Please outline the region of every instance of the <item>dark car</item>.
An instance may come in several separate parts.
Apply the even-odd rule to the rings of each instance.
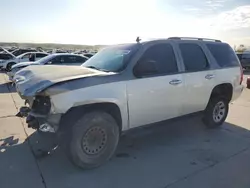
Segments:
[[[249,52],[237,53],[237,55],[240,61],[243,68],[245,69],[249,69],[250,67],[250,50]]]
[[[88,60],[88,57],[83,56],[79,55],[72,54],[66,53],[55,53],[57,54],[52,54],[45,57],[39,60],[34,62],[30,61],[31,62],[25,62],[19,63],[13,66],[12,66],[11,70],[7,73],[9,77],[9,78],[12,82],[12,80],[16,72],[28,66],[37,65],[63,65],[76,66],[80,66]]]
[[[15,56],[18,56],[25,53],[30,52],[37,52],[37,50],[33,49],[17,49],[15,50],[11,53]]]

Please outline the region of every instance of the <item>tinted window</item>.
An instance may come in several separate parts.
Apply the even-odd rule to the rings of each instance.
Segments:
[[[174,53],[172,46],[169,44],[157,44],[153,46],[152,46],[145,51],[143,55],[140,59],[139,62],[140,62],[140,66],[143,70],[144,65],[142,64],[149,62],[155,63],[154,64],[152,68],[157,69],[151,72],[155,72],[149,75],[151,76],[154,75],[168,74],[175,73],[179,72],[178,71],[178,69]],[[146,66],[150,67],[150,65],[148,64],[144,66]],[[150,72],[148,69],[147,72]],[[148,73],[147,76],[149,76]]]
[[[94,55],[92,54],[85,54],[83,55],[89,58],[90,58]]]
[[[79,63],[84,63],[87,59],[88,58],[77,56],[76,57],[76,61]]]
[[[65,62],[65,61],[64,57],[58,56],[57,56],[51,60],[51,64],[61,64]]]
[[[37,53],[36,56],[37,58],[41,58],[47,56],[47,54],[45,54]]]
[[[66,64],[75,63],[73,64],[80,63],[78,64],[83,63],[87,60],[87,59],[83,57],[75,56],[65,56],[65,59],[64,60]]]
[[[239,65],[238,60],[238,59],[235,53],[229,45],[221,43],[216,43],[214,44],[207,44],[207,46],[210,51],[217,62],[217,64],[221,67],[228,67],[232,66]]]
[[[68,62],[69,64],[72,63],[76,63],[77,61],[76,60],[76,56],[65,56],[64,61],[66,62],[63,62],[67,64]]]
[[[0,61],[1,59],[6,60],[11,59],[13,57],[9,54],[0,54]]]
[[[242,59],[250,59],[250,54],[242,54]]]
[[[200,46],[196,44],[186,43],[182,43],[181,45],[180,43],[180,48],[186,71],[198,71],[203,70],[207,68],[208,68],[208,62],[206,57]]]

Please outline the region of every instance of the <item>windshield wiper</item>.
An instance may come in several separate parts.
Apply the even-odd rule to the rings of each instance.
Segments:
[[[98,68],[94,66],[87,66],[85,67],[89,68],[101,71],[106,72],[111,72],[111,71],[104,69]]]

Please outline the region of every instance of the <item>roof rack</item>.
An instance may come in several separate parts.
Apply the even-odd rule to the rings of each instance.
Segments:
[[[214,39],[202,38],[188,37],[170,37],[167,39],[173,39],[177,40],[175,39],[180,40],[195,40],[208,41],[221,42],[221,40]]]

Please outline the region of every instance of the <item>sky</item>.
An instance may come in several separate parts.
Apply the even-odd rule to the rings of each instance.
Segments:
[[[0,42],[23,42],[46,43],[83,44],[93,45],[100,44],[111,44],[135,42],[136,37],[139,36],[142,40],[146,40],[176,36],[203,37],[220,39],[233,45],[237,45],[244,44],[250,46],[250,0],[21,0],[0,0]]]

